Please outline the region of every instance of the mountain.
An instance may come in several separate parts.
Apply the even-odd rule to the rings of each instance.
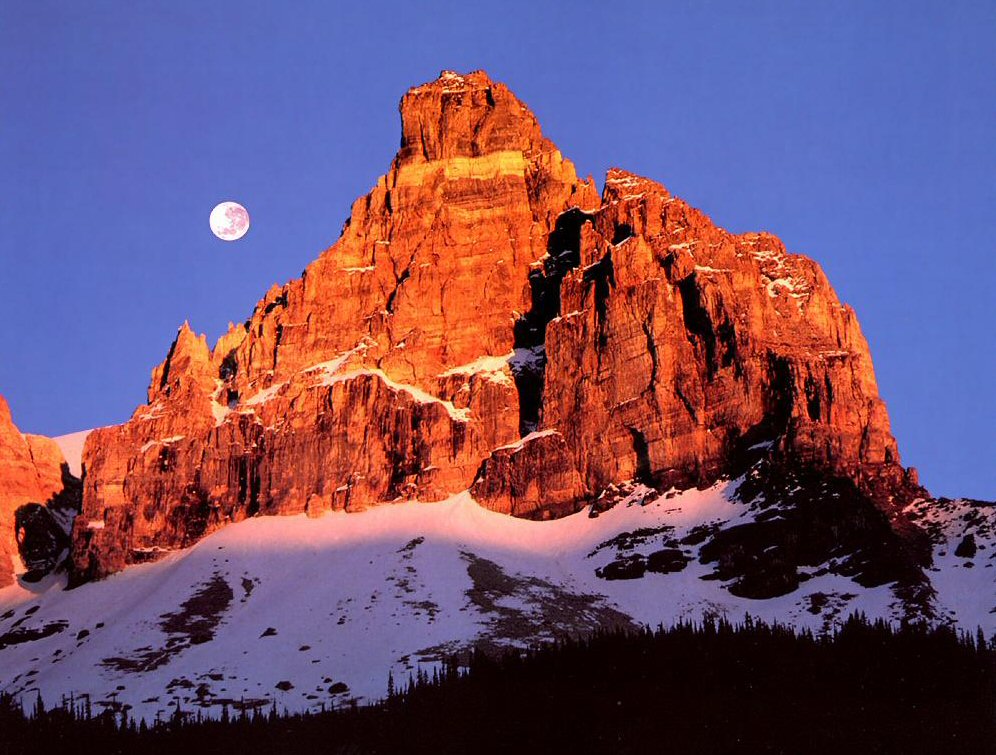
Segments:
[[[528,107],[485,74],[443,72],[438,80],[410,90],[401,101],[402,146],[375,188],[355,202],[339,239],[295,280],[274,288],[212,347],[185,323],[151,380],[147,400],[126,423],[86,434],[79,483],[59,453],[61,481],[73,511],[71,554],[63,570],[54,534],[31,579],[0,591],[0,688],[23,697],[41,689],[50,702],[72,692],[152,717],[176,700],[216,711],[226,700],[265,705],[274,698],[295,711],[383,695],[389,669],[399,675],[471,648],[519,647],[563,636],[712,616],[757,616],[827,632],[849,612],[996,631],[994,508],[989,502],[934,500],[901,461],[856,315],[840,303],[819,266],[766,233],[732,235],[654,181],[613,168],[599,193],[545,137]],[[7,421],[13,460],[0,467],[0,484],[12,487],[32,478],[24,440]],[[8,499],[0,514],[32,501],[44,512],[55,488],[35,488]],[[69,457],[83,436],[61,440]]]
[[[901,507],[924,492],[900,461],[854,311],[840,304],[819,267],[767,234],[730,235],[658,184],[617,169],[609,172],[601,196],[541,133],[534,115],[506,88],[479,72],[464,76],[445,71],[437,81],[410,90],[401,101],[402,142],[390,169],[371,192],[355,202],[340,239],[292,282],[271,289],[244,323],[234,326],[211,348],[184,323],[164,362],[154,370],[147,400],[124,425],[97,430],[86,440],[83,515],[74,528],[74,582],[98,578],[194,542],[213,530],[255,515],[348,510],[401,500],[439,500],[470,488],[482,506],[517,516],[545,518],[576,512],[614,486],[633,480],[657,488],[708,484],[741,471],[764,443],[776,467],[804,468],[848,481],[879,510],[901,520]]]

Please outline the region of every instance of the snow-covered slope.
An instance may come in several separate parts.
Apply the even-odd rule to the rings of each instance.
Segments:
[[[721,483],[709,489],[657,495],[639,487],[612,509],[593,518],[586,512],[548,522],[521,520],[483,510],[466,494],[438,503],[408,503],[310,519],[303,516],[254,518],[225,528],[191,548],[67,592],[55,576],[39,584],[0,590],[0,688],[33,699],[37,689],[51,705],[63,696],[89,694],[95,706],[131,704],[133,714],[151,719],[176,706],[217,715],[223,704],[279,705],[293,711],[342,704],[352,698],[375,699],[385,695],[389,670],[398,681],[447,655],[477,645],[516,646],[595,629],[724,615],[738,621],[746,614],[823,631],[853,611],[895,619],[904,614],[903,602],[888,585],[868,589],[823,569],[810,569],[798,590],[766,601],[734,597],[698,555],[703,532],[750,522],[759,513],[731,496],[737,483]],[[980,622],[988,634],[996,629],[991,506],[986,536],[977,535],[974,567],[968,570],[947,544],[932,576],[941,612],[970,631]],[[944,533],[947,519],[937,514],[937,531]]]
[[[87,437],[93,430],[89,429],[52,438],[62,452],[72,474],[77,477],[81,477],[82,465],[82,453],[84,444]]]
[[[933,545],[933,565],[927,572],[936,594],[935,606],[939,615],[969,630],[980,627],[991,637],[996,630],[996,503],[975,500],[942,498],[918,501],[907,508],[907,513],[929,536]]]

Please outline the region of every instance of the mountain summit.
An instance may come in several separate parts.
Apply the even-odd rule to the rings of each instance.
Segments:
[[[509,90],[481,73],[445,73],[401,99],[402,144],[387,173],[354,206],[339,240],[292,282],[271,288],[247,318],[211,345],[185,323],[152,378],[147,400],[126,424],[90,431],[82,453],[82,510],[77,517],[80,433],[60,440],[67,459],[45,439],[20,436],[0,400],[0,559],[19,556],[29,572],[0,591],[0,690],[22,701],[74,699],[153,720],[193,707],[224,718],[228,709],[318,710],[380,699],[389,673],[399,680],[474,650],[514,649],[592,633],[749,616],[827,633],[854,611],[890,621],[924,621],[992,634],[995,620],[996,512],[989,502],[931,499],[901,463],[856,317],[835,295],[819,266],[765,233],[733,235],[653,181],[619,169],[609,171],[600,194],[542,134],[534,116]]]
[[[97,578],[187,545],[226,524],[259,514],[318,513],[405,500],[438,500],[470,488],[479,504],[517,517],[546,518],[572,513],[634,482],[654,488],[701,486],[742,473],[763,455],[770,466],[850,482],[854,494],[892,518],[922,490],[900,461],[855,312],[840,303],[819,266],[765,233],[733,235],[650,179],[610,169],[600,194],[542,134],[535,116],[508,88],[479,71],[464,76],[445,70],[436,81],[412,89],[401,99],[402,147],[373,190],[356,201],[339,240],[292,282],[271,289],[244,322],[233,326],[212,348],[184,324],[164,362],[154,370],[147,400],[124,425],[94,431],[85,445],[83,511],[72,534],[76,582]]]

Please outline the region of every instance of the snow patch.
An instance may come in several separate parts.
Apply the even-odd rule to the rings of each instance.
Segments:
[[[186,435],[177,435],[157,440],[151,440],[145,443],[141,448],[141,452],[144,453],[156,445],[166,445],[177,442],[184,439]]]
[[[69,467],[71,474],[77,478],[81,477],[82,471],[82,453],[86,438],[94,430],[88,429],[55,437],[52,439],[60,449]]]
[[[440,379],[455,376],[467,376],[478,375],[494,382],[512,384],[506,370],[515,355],[514,352],[499,356],[484,356],[477,359],[472,362],[449,369],[439,374]]]
[[[416,402],[424,404],[440,404],[454,421],[466,422],[470,421],[470,410],[466,408],[457,408],[452,402],[441,399],[415,386],[396,382],[379,369],[368,368],[350,371],[345,373],[328,375],[322,379],[319,385],[331,386],[341,382],[346,382],[362,376],[376,376],[391,390],[408,393]]]
[[[277,396],[278,394],[287,384],[286,382],[280,382],[262,390],[257,393],[243,402],[244,406],[258,405],[266,402]]]
[[[496,448],[494,451],[513,450],[513,453],[519,451],[528,443],[539,438],[555,435],[561,435],[561,432],[551,429],[539,431],[534,431],[522,437],[519,441]]]
[[[545,347],[541,345],[529,348],[516,348],[512,357],[507,361],[514,375],[518,375],[523,372],[532,372],[537,373],[543,370],[546,360]]]

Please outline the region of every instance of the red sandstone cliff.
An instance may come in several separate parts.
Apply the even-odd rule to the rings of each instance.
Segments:
[[[83,509],[73,533],[77,579],[99,577],[157,553],[191,543],[213,529],[254,514],[317,512],[415,498],[434,500],[470,487],[482,505],[519,516],[554,516],[576,510],[610,484],[634,479],[656,485],[705,483],[731,472],[749,447],[770,441],[777,457],[852,479],[885,507],[915,481],[902,469],[874,377],[870,357],[853,312],[840,304],[817,264],[787,251],[769,234],[732,235],[652,181],[611,170],[601,197],[542,134],[534,116],[508,89],[480,72],[462,76],[445,71],[437,81],[410,90],[401,101],[402,147],[372,192],[356,201],[339,241],[309,266],[301,278],[270,290],[245,323],[232,327],[213,348],[184,324],[165,361],[153,371],[148,400],[125,425],[94,431],[86,441]]]

